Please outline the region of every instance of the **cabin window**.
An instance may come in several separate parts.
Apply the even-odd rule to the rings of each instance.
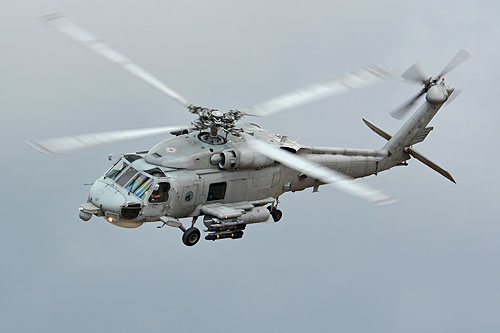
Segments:
[[[161,182],[157,184],[157,189],[154,190],[151,195],[149,199],[150,204],[151,203],[159,203],[166,202],[168,199],[168,193],[170,189],[170,184],[166,182]]]
[[[209,190],[208,194],[207,201],[211,201],[220,200],[224,199],[227,183],[226,182],[222,182],[220,183],[214,183],[209,186]]]

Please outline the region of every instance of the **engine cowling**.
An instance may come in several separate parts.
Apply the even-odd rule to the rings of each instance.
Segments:
[[[274,160],[271,159],[250,149],[227,149],[212,156],[211,161],[213,164],[217,164],[221,169],[229,170],[227,169],[249,169],[260,168],[268,166],[274,164]]]

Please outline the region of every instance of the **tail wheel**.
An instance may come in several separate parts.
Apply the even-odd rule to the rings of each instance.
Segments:
[[[184,232],[182,238],[183,243],[187,246],[193,246],[200,240],[201,236],[201,234],[199,229],[195,227],[191,227]]]

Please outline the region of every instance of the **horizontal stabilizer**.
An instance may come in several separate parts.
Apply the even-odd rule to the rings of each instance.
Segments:
[[[363,117],[363,122],[373,131],[388,141],[392,138],[392,136],[376,126],[364,118]]]
[[[437,172],[445,177],[454,183],[456,183],[456,182],[450,173],[439,166],[421,154],[416,151],[412,148],[408,148],[408,153],[413,157],[426,165]]]
[[[456,182],[450,173],[433,162],[412,148],[407,148],[408,154],[429,167],[454,183]],[[367,120],[363,118],[363,122],[371,129],[376,133],[388,141],[393,137]],[[426,132],[422,140],[424,139],[433,128],[429,127],[421,131],[421,132]],[[417,137],[419,137],[420,133],[419,134]]]

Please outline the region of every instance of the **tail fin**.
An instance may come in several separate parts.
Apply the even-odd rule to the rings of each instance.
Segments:
[[[432,127],[426,127],[439,110],[442,104],[438,105],[434,105],[427,102],[424,102],[422,106],[417,110],[411,118],[407,120],[394,136],[391,137],[383,148],[383,149],[388,151],[392,154],[397,155],[403,153],[406,148],[423,141],[432,130]]]
[[[454,183],[456,182],[450,173],[433,162],[429,159],[412,148],[408,147],[405,149],[408,154],[437,172]],[[367,120],[363,117],[363,122],[373,131],[377,134],[390,142],[393,137],[389,134]],[[427,134],[432,130],[431,126],[424,137],[420,142],[424,139]]]

